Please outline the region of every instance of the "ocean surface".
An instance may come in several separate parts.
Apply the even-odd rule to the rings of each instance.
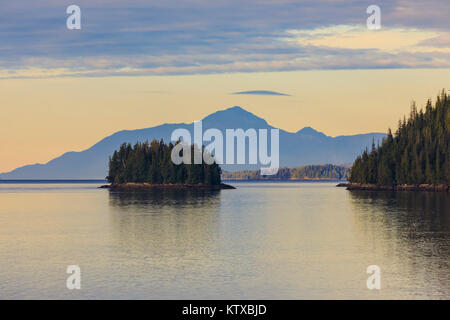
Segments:
[[[38,183],[4,182],[0,183],[0,299],[450,299],[450,195],[443,193],[413,192],[351,192],[335,187],[336,182],[235,182],[236,190],[206,191],[170,190],[129,193],[116,193],[97,188],[102,181],[52,183],[44,180]],[[66,289],[67,270],[68,265],[78,265],[81,270],[81,290]],[[380,266],[381,290],[368,290],[366,283],[368,276],[366,270],[369,265]]]

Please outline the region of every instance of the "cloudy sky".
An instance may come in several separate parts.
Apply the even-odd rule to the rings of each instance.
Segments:
[[[420,105],[444,87],[450,88],[450,0],[413,1],[291,0],[167,0],[163,1],[35,0],[2,1],[0,9],[0,118],[3,123],[0,129],[0,144],[3,160],[0,164],[0,172],[28,163],[44,162],[68,150],[83,150],[105,136],[119,130],[152,126],[165,122],[188,122],[201,118],[218,109],[239,105],[265,118],[271,123],[289,131],[296,131],[303,126],[310,125],[330,135],[349,134],[374,131],[384,131],[406,113],[411,100],[416,99]],[[81,30],[68,30],[66,26],[66,7],[76,3],[81,9]],[[367,30],[367,6],[375,4],[381,8],[381,30]],[[282,95],[266,94],[271,91]]]
[[[382,11],[382,30],[369,33],[366,26],[366,8],[374,1],[330,0],[321,1],[271,0],[164,0],[150,1],[146,0],[120,1],[80,0],[76,1],[46,0],[29,1],[17,0],[2,3],[0,14],[0,78],[23,77],[153,75],[277,71],[285,70],[450,67],[450,2],[445,0],[417,1],[413,0],[377,1]],[[82,29],[78,31],[66,29],[66,7],[76,3],[82,10]]]

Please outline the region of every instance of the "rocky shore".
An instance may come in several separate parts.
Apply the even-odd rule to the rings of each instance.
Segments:
[[[234,189],[237,189],[230,185],[222,183],[219,185],[192,184],[160,184],[138,183],[126,183],[122,184],[103,185],[98,188],[106,188],[115,191],[132,191],[154,189],[164,189],[185,190],[189,189],[208,190]]]
[[[427,184],[405,185],[407,184],[394,186],[390,185],[377,185],[371,184],[349,183],[339,183],[336,187],[346,187],[347,190],[358,190],[381,191],[419,191],[442,192],[450,192],[450,186],[443,184],[437,185]]]

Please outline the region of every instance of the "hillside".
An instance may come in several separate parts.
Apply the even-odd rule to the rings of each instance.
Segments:
[[[272,176],[262,176],[259,170],[251,171],[250,170],[234,172],[222,172],[222,180],[343,180],[347,179],[350,170],[350,166],[340,166],[328,164],[329,165],[312,165],[288,168],[280,168],[277,174]]]
[[[355,183],[393,186],[405,184],[409,185],[418,184],[450,184],[450,98],[443,90],[436,100],[433,107],[431,100],[428,101],[424,110],[417,111],[415,104],[413,104],[409,118],[399,122],[398,128],[394,135],[389,131],[387,137],[383,141],[381,145],[377,147],[373,144],[371,151],[365,150],[355,161],[350,174],[349,181]]]

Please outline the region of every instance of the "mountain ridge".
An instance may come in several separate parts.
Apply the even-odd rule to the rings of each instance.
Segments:
[[[82,151],[69,151],[55,158],[44,164],[40,163],[25,165],[8,172],[0,173],[0,179],[93,179],[97,178],[101,179],[106,177],[108,157],[124,143],[134,143],[154,139],[170,141],[170,136],[173,130],[180,128],[188,129],[193,134],[193,123],[166,123],[153,127],[131,130],[122,130],[114,133],[100,140],[90,147]],[[310,127],[306,127],[294,133],[280,129],[280,166],[296,166],[312,164],[338,164],[352,162],[365,148],[370,146],[373,140],[377,143],[386,135],[382,133],[371,133],[355,135],[331,137]],[[239,106],[235,106],[225,109],[219,110],[203,118],[203,131],[209,128],[217,128],[224,133],[227,128],[234,129],[241,128],[245,130],[250,128],[259,129],[274,129],[265,119],[261,118]],[[225,170],[255,170],[259,166],[251,165],[220,165]]]

